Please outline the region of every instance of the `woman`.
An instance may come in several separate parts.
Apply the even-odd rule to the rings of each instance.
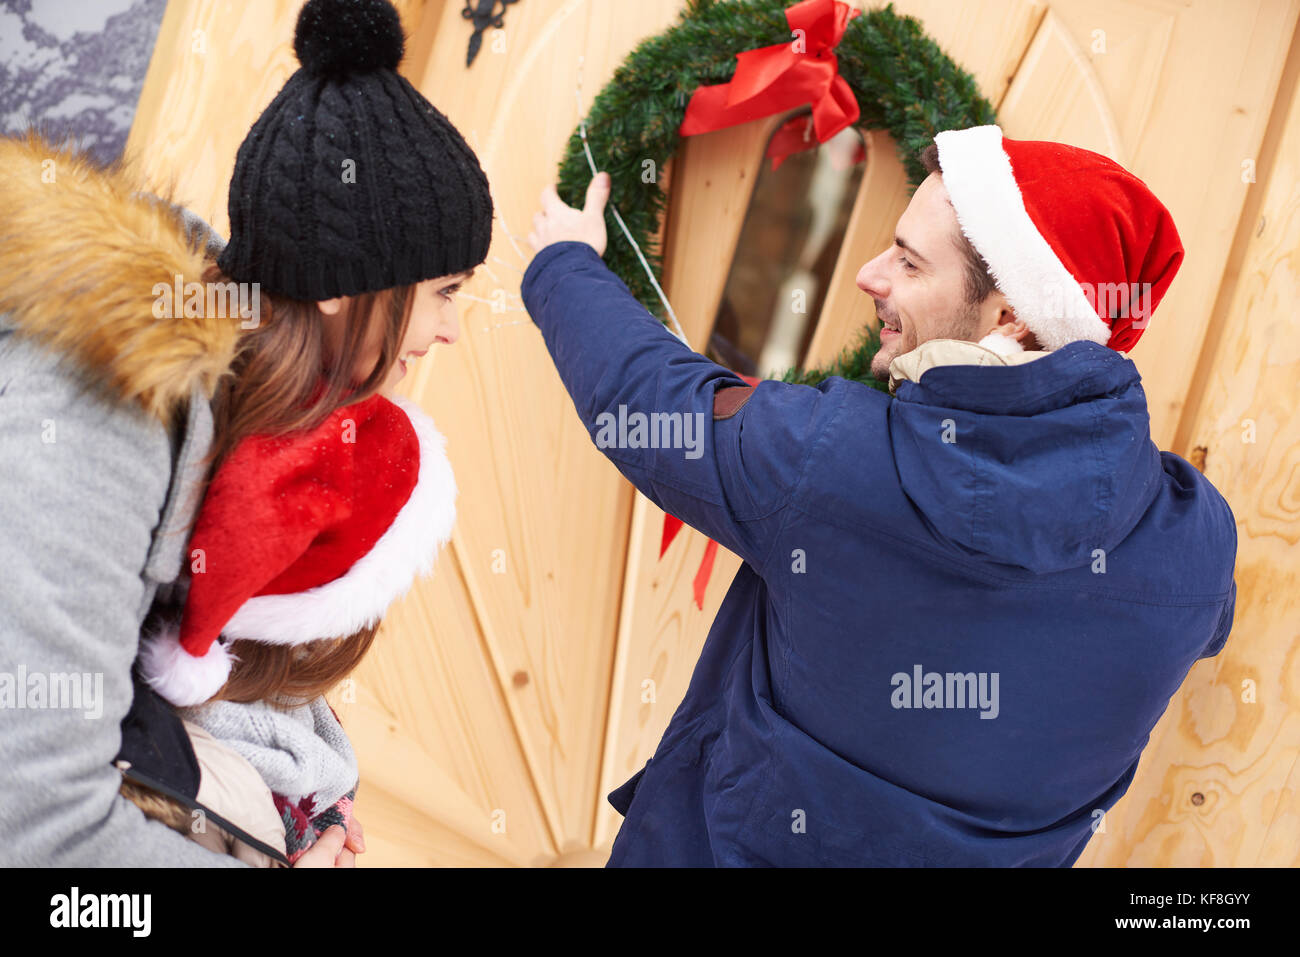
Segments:
[[[13,771],[0,782],[0,864],[237,865],[236,857],[215,855],[145,817],[118,793],[122,773],[167,798],[201,808],[193,743],[174,713],[131,677],[142,626],[159,596],[185,592],[189,533],[209,478],[254,436],[304,435],[349,405],[360,405],[400,378],[413,315],[430,316],[487,254],[493,211],[487,181],[473,153],[448,120],[394,71],[404,50],[398,15],[385,0],[311,0],[300,13],[294,48],[302,64],[253,126],[238,152],[229,199],[232,238],[224,248],[184,211],[136,193],[120,165],[100,170],[86,157],[34,137],[0,140],[0,314],[0,457],[7,479],[0,488],[0,576],[0,648],[26,676],[103,675],[100,719],[87,723],[78,710],[33,705],[0,714],[0,761]],[[342,641],[289,645],[235,642],[234,664],[216,697],[248,704],[286,690],[317,695],[352,668],[374,636],[373,622]],[[244,316],[195,315],[163,290],[228,280],[257,296],[257,309]],[[323,866],[350,859],[335,828],[298,861]],[[448,344],[455,339],[454,309],[449,321],[420,322]]]

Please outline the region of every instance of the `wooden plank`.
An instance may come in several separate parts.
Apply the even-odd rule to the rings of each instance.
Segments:
[[[560,855],[589,849],[633,490],[594,446],[576,416],[535,327],[518,301],[519,282],[533,252],[524,242],[543,187],[555,179],[559,159],[579,119],[575,97],[581,57],[584,109],[639,40],[663,31],[676,17],[679,4],[670,0],[618,6],[566,0],[531,0],[507,10],[504,37],[488,34],[475,64],[466,71],[463,57],[470,28],[451,5],[444,9],[425,76],[418,85],[473,144],[493,188],[498,217],[490,260],[466,289],[470,297],[462,306],[462,337],[454,350],[441,350],[406,387],[444,428],[458,475],[466,476],[457,533],[457,554],[488,650]],[[515,311],[493,313],[492,301],[509,302]]]
[[[463,748],[454,754],[449,740],[426,742],[456,769],[455,787],[478,800],[524,806],[517,783],[544,780],[541,795],[549,821],[522,844],[557,851],[552,834],[576,834],[565,845],[583,845],[590,832],[590,818],[624,542],[603,529],[625,527],[631,491],[589,444],[530,324],[477,336],[475,318],[467,318],[460,363],[444,361],[438,368],[439,386],[456,392],[426,403],[451,441],[457,475],[501,476],[506,488],[484,482],[468,485],[484,495],[462,495],[458,538],[445,557],[463,573],[462,605],[442,616],[484,621],[485,635],[463,634],[509,687],[509,721],[502,727],[491,695],[482,695],[462,730]],[[177,184],[177,197],[226,232],[226,192],[237,146],[260,111],[298,66],[290,48],[298,0],[265,3],[237,18],[217,2],[175,0],[167,10],[130,143],[146,181]],[[514,113],[534,114],[534,97],[565,103],[574,78],[548,75],[549,93],[542,95],[535,76],[520,82],[520,61],[547,75],[550,37],[569,36],[574,68],[578,49],[601,48],[606,62],[588,65],[590,89],[598,88],[640,34],[657,32],[676,10],[662,2],[657,20],[638,28],[638,15],[611,20],[607,10],[589,17],[577,4],[535,2],[510,14],[508,58],[487,43],[469,74],[463,64],[470,29],[456,5],[411,5],[434,19],[435,38],[426,19],[405,21],[411,37],[405,69],[462,130],[468,115],[493,117],[493,151],[530,166],[526,176],[494,175],[493,152],[480,157],[494,182],[509,184],[497,201],[522,224],[555,167],[517,149],[521,140],[510,134],[511,108],[483,100],[494,88],[512,100]],[[503,547],[516,585],[503,606],[493,587],[482,582],[495,547]],[[572,109],[546,123],[552,155],[557,158],[575,118]],[[498,729],[499,758],[484,762],[473,727]],[[516,723],[536,762],[510,764]],[[471,355],[476,338],[488,351],[489,377],[481,377]],[[401,727],[416,737],[438,714],[433,707]],[[513,272],[498,266],[516,294],[525,261],[516,258]],[[446,76],[426,77],[424,68],[435,51]],[[501,342],[516,332],[533,340],[522,349]],[[415,697],[405,690],[392,696],[400,710]],[[510,254],[511,245],[499,234],[493,252]],[[591,565],[594,581],[566,571]],[[573,37],[574,17],[591,20]],[[489,764],[496,768],[490,788],[482,775]],[[516,435],[530,443],[522,452],[513,447]],[[519,401],[529,394],[546,395],[544,402]],[[419,380],[429,389],[431,361]],[[540,516],[535,525],[519,521],[525,515]],[[389,641],[407,640],[389,628]],[[196,121],[195,117],[221,117],[222,122]],[[536,38],[532,54],[522,38]],[[476,526],[486,512],[489,529]],[[451,668],[469,667],[458,657]]]
[[[431,816],[418,810],[404,796],[397,796],[374,784],[367,776],[354,805],[354,813],[365,828],[366,851],[356,858],[357,867],[494,867],[519,866],[516,862],[497,856],[463,837],[456,829],[442,825]]]
[[[223,0],[168,0],[124,151],[129,166],[153,189],[175,186],[177,200],[205,218],[223,237],[229,234],[227,199],[237,149],[256,119],[299,66],[292,49],[293,33],[303,0],[262,0],[254,5],[241,5],[237,12]],[[408,77],[423,75],[428,54],[427,30],[421,30],[419,12],[440,9],[447,0],[395,0],[405,28],[413,37],[399,71]]]
[[[329,696],[358,754],[362,773],[361,794],[369,790],[375,776],[388,774],[381,761],[398,753],[388,738],[399,737],[402,763],[391,770],[408,774],[411,764],[430,765],[444,778],[445,798],[466,809],[453,820],[469,828],[467,838],[489,843],[497,854],[521,861],[545,861],[558,853],[507,704],[505,691],[500,687],[453,549],[441,555],[434,574],[422,589],[412,591],[391,608],[372,648],[351,679]],[[383,831],[388,821],[361,818],[368,830]]]
[[[1212,0],[1190,4],[1160,0],[1059,0],[1052,4],[1052,23],[1065,26],[1091,70],[1076,69],[1079,85],[1091,87],[1086,97],[1105,103],[1106,124],[1119,133],[1125,165],[1149,185],[1172,213],[1187,253],[1181,271],[1131,356],[1142,373],[1150,411],[1153,440],[1162,448],[1171,447],[1202,341],[1212,319],[1211,308],[1249,184],[1242,182],[1243,162],[1256,159],[1300,10],[1296,0]],[[1030,138],[1060,138],[1073,143],[1072,129],[1090,140],[1077,144],[1096,149],[1095,127],[1075,118],[1066,123],[1059,112],[1028,93],[1054,83],[1067,66],[1063,56],[1017,73],[1015,87],[1002,108],[1009,135]],[[1073,94],[1078,108],[1065,111],[1075,117],[1085,115],[1083,90]],[[1105,36],[1105,53],[1095,50],[1096,30]]]
[[[1093,64],[1065,20],[1052,9],[1043,18],[1003,100],[998,107],[999,120],[1005,135],[1015,139],[1038,139],[1064,142],[1105,155],[1128,168],[1130,162],[1110,100],[1106,95]],[[1163,23],[1166,33],[1171,29]]]
[[[413,746],[410,734],[360,693],[357,703],[350,707],[346,718],[349,735],[357,742],[361,778],[354,811],[364,827],[368,849],[362,862],[372,866],[538,866],[552,859],[551,853],[526,853],[514,840],[514,820],[507,814],[490,816],[464,795],[457,782],[421,750]],[[369,857],[372,841],[377,853]]]
[[[1048,6],[1043,0],[982,0],[974,4],[953,3],[949,0],[894,0],[894,8],[897,13],[915,17],[921,21],[925,30],[951,59],[972,75],[981,92],[995,105],[1003,98]],[[865,10],[885,7],[890,0],[875,0],[860,5]]]
[[[1130,791],[1107,816],[1107,833],[1096,835],[1078,864],[1112,866],[1295,866],[1300,863],[1300,627],[1300,483],[1300,309],[1300,91],[1300,46],[1294,44],[1257,183],[1259,200],[1239,232],[1219,309],[1233,320],[1229,328],[1215,328],[1196,379],[1204,389],[1185,432],[1206,474],[1232,506],[1238,523],[1237,606],[1232,633],[1219,657],[1198,663],[1153,733]]]

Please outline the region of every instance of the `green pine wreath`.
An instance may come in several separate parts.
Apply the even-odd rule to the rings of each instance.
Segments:
[[[688,0],[675,26],[637,45],[593,102],[586,119],[587,140],[599,168],[611,174],[611,202],[606,211],[609,244],[603,259],[651,314],[664,321],[662,302],[611,213],[615,204],[658,280],[662,275],[662,253],[654,239],[668,200],[657,181],[643,182],[646,159],[659,171],[677,150],[687,103],[697,87],[729,82],[735,72],[737,52],[790,41],[792,35],[784,12],[790,0]],[[854,126],[862,130],[885,129],[891,134],[913,189],[927,176],[918,156],[939,131],[996,123],[994,107],[979,94],[975,81],[940,49],[915,18],[894,13],[892,3],[881,9],[864,12],[849,22],[835,51],[840,73],[854,92],[861,114]],[[886,389],[870,375],[871,358],[879,348],[879,334],[868,326],[828,367],[812,370],[789,369],[782,381],[815,385],[832,374]],[[579,128],[572,134],[557,177],[557,193],[566,203],[581,208],[592,173]]]

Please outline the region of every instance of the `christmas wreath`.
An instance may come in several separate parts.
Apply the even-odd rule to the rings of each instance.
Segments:
[[[610,241],[604,259],[650,313],[664,321],[670,310],[658,287],[663,257],[654,240],[668,199],[655,174],[674,154],[681,138],[806,105],[811,106],[815,137],[808,137],[807,113],[793,117],[777,132],[768,151],[775,167],[791,152],[817,146],[848,126],[889,131],[913,188],[927,176],[918,154],[942,130],[997,123],[993,106],[980,95],[972,77],[951,60],[923,30],[918,19],[894,13],[893,5],[864,13],[838,0],[804,0],[787,8],[780,0],[688,0],[676,26],[639,44],[594,100],[584,122],[572,135],[557,178],[557,194],[580,208],[596,163],[611,176],[611,200],[605,214],[621,222],[607,224],[612,238],[625,234],[632,242]],[[871,359],[879,347],[878,334],[869,327],[827,367],[814,370],[789,369],[783,381],[814,385],[833,374],[884,389],[870,374]]]
[[[804,0],[787,8],[780,0],[688,0],[676,26],[641,43],[617,70],[571,138],[557,178],[557,192],[567,203],[581,208],[589,180],[599,167],[611,175],[611,200],[606,209],[610,236],[624,235],[630,242],[610,241],[604,259],[652,315],[677,322],[658,283],[663,261],[654,239],[668,199],[655,174],[673,155],[681,138],[806,106],[811,107],[811,125],[802,112],[778,128],[767,151],[775,168],[792,152],[815,147],[849,126],[889,131],[913,188],[927,175],[918,155],[939,131],[997,123],[993,106],[980,95],[973,78],[947,57],[914,18],[895,14],[892,4],[864,14],[839,0]],[[783,381],[813,386],[834,375],[886,389],[870,372],[871,360],[880,347],[878,332],[868,327],[824,369],[786,371]],[[701,608],[718,546],[710,539],[693,584],[695,602]],[[683,522],[666,514],[659,553],[662,557]]]

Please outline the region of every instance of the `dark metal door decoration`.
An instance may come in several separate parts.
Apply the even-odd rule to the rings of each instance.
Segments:
[[[505,10],[508,5],[519,2],[519,0],[465,0],[465,5],[461,12],[464,19],[473,19],[474,31],[468,43],[466,66],[470,67],[481,47],[483,33],[488,27],[503,28]],[[499,12],[494,12],[499,2],[501,8]]]

